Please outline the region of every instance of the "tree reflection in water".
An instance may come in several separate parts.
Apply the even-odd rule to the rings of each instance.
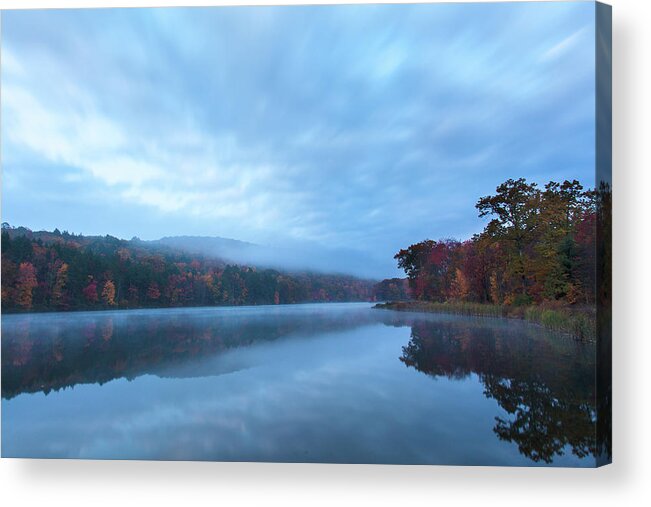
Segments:
[[[298,308],[277,310],[271,307],[232,309],[133,310],[116,312],[83,312],[72,314],[13,315],[3,321],[2,358],[2,398],[10,399],[22,393],[55,391],[79,384],[95,383],[102,384],[118,378],[132,379],[145,374],[164,376],[197,376],[216,372],[197,370],[197,360],[213,357],[231,349],[298,335],[303,337],[362,326],[377,321],[378,312],[365,308],[361,311],[325,311],[316,307],[312,310],[308,304]],[[185,369],[178,368],[184,364],[191,365]]]
[[[535,462],[551,463],[556,456],[563,455],[568,448],[579,458],[596,455],[595,368],[594,347],[572,341],[564,337],[547,339],[530,336],[506,336],[497,328],[482,326],[481,330],[474,330],[469,322],[441,322],[434,326],[425,321],[415,321],[412,325],[411,339],[400,358],[406,365],[431,376],[443,376],[453,379],[462,379],[475,372],[483,383],[485,397],[494,399],[510,417],[497,417],[493,431],[502,440],[515,443],[521,453]]]

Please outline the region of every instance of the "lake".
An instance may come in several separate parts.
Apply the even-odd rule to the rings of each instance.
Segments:
[[[374,309],[370,303],[348,303],[247,307],[198,308],[8,315],[2,317],[2,457],[367,463],[479,465],[595,466],[595,347],[547,332],[538,326],[514,320],[408,313]]]

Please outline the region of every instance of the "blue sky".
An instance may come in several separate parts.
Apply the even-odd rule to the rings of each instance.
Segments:
[[[33,228],[150,239],[173,235],[217,235],[268,245],[292,245],[307,252],[324,245],[333,253],[333,265],[346,262],[342,248],[365,260],[369,276],[397,275],[393,253],[424,238],[467,238],[484,227],[473,204],[507,178],[523,177],[538,182],[576,178],[590,186],[594,180],[594,4],[590,2],[286,7],[3,11],[2,15],[2,221]]]

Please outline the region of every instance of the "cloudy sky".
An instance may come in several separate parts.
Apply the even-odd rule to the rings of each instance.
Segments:
[[[32,228],[150,239],[173,235],[214,235],[264,244],[349,251],[366,260],[370,275],[385,276],[397,274],[392,256],[398,249],[426,238],[466,238],[483,228],[473,204],[507,178],[523,177],[538,182],[576,178],[591,186],[594,172],[594,4],[590,2],[292,7],[71,10],[2,12],[1,64],[2,220]]]

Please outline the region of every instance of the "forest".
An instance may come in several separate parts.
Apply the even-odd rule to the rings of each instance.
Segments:
[[[82,236],[56,230],[52,232],[33,232],[23,227],[15,228],[3,223],[2,238],[2,311],[52,311],[222,305],[248,305],[373,300],[374,282],[349,276],[304,272],[288,273],[242,265],[232,265],[218,259],[192,255],[177,249],[151,246],[137,238],[128,241],[109,236]]]
[[[542,188],[521,178],[516,180],[510,179],[498,186],[495,194],[480,198],[476,204],[478,215],[489,219],[483,231],[466,241],[447,239],[437,241],[425,240],[398,251],[395,258],[408,277],[409,288],[413,299],[437,303],[475,303],[510,306],[545,305],[553,307],[572,307],[593,308],[597,298],[604,302],[610,299],[611,223],[611,194],[609,185],[602,183],[598,190],[586,189],[576,180],[559,183],[551,181]]]

